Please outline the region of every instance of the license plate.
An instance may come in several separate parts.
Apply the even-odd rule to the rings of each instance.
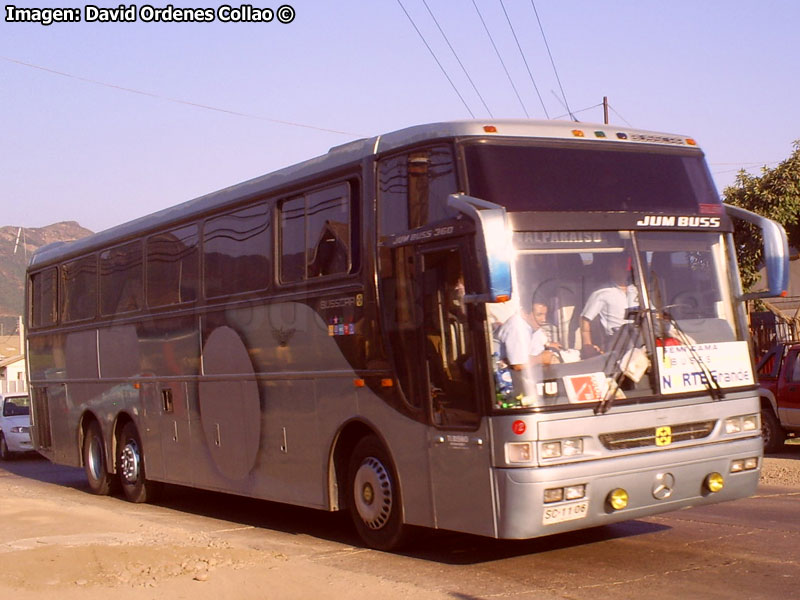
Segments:
[[[588,501],[584,501],[576,503],[545,507],[543,515],[543,525],[554,524],[583,518],[587,516],[588,512]]]

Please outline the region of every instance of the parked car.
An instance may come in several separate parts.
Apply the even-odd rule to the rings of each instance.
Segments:
[[[784,342],[776,345],[762,357],[757,366],[760,389],[762,430],[765,452],[775,452],[781,449],[787,436],[796,436],[800,431],[800,342]]]
[[[0,460],[7,460],[12,457],[14,453],[28,452],[33,451],[33,447],[30,436],[30,403],[29,396],[25,394],[0,394],[0,403],[2,407],[0,414]]]

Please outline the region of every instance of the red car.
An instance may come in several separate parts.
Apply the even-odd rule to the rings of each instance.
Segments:
[[[775,345],[758,363],[757,370],[760,387],[762,430],[766,452],[775,452],[780,450],[787,436],[794,436],[800,433],[800,342],[786,342]]]

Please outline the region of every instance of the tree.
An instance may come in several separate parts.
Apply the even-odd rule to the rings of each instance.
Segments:
[[[783,225],[787,233],[789,245],[800,249],[800,140],[794,142],[794,151],[788,158],[772,169],[763,166],[760,176],[751,176],[743,170],[739,172],[735,184],[726,188],[723,193],[725,202],[751,211],[774,220]],[[760,232],[751,224],[736,220],[734,235],[744,290],[749,291],[759,278],[758,270],[762,262],[762,246]]]

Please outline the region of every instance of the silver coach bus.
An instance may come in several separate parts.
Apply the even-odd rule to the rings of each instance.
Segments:
[[[787,288],[786,234],[772,221],[721,204],[698,146],[689,138],[600,125],[531,121],[447,122],[415,127],[333,148],[328,154],[73,242],[41,248],[32,258],[27,275],[27,337],[34,443],[39,452],[56,463],[84,467],[92,492],[106,494],[118,489],[133,503],[151,499],[161,483],[174,483],[327,510],[348,509],[364,543],[387,550],[405,541],[410,525],[439,528],[501,538],[530,538],[746,496],[757,486],[762,455],[758,401],[733,243],[731,216],[748,220],[763,231],[772,296]],[[528,326],[522,342],[537,340],[514,365],[509,330],[515,325]]]

